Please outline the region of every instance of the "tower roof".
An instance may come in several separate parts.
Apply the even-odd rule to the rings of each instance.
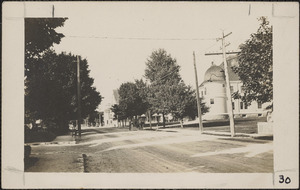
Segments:
[[[225,80],[225,76],[223,68],[219,66],[213,64],[209,69],[205,72],[204,81],[211,81],[209,82],[216,81],[223,81]]]
[[[219,81],[225,81],[224,64],[225,63],[222,63],[218,66],[212,63],[211,67],[205,72],[204,81],[205,82],[210,81],[208,82]],[[229,80],[232,81],[236,81],[240,80],[238,75],[232,70],[232,66],[238,66],[237,57],[238,56],[230,56],[227,58],[228,70]]]

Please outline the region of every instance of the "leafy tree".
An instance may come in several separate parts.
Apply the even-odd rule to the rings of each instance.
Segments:
[[[176,59],[173,59],[163,48],[153,52],[152,53],[146,63],[145,77],[151,82],[150,88],[151,92],[149,94],[149,101],[151,105],[153,111],[158,113],[162,113],[163,117],[163,126],[165,126],[165,115],[169,113],[170,111],[168,107],[169,102],[171,97],[169,92],[172,85],[176,85],[182,80],[179,73],[180,66],[176,63]]]
[[[41,59],[37,60],[34,69],[28,77],[27,86],[25,90],[26,94],[25,99],[25,108],[31,112],[35,112],[34,119],[42,119],[52,131],[58,133],[68,131],[68,121],[77,119],[77,77],[76,73],[77,67],[76,63],[77,57],[71,54],[62,53],[58,55],[50,50],[45,52]],[[100,103],[102,98],[99,92],[92,86],[94,81],[89,75],[88,65],[87,60],[80,60],[81,95],[81,114],[83,118],[93,114]],[[50,123],[55,124],[51,129]]]
[[[67,18],[26,18],[25,21],[25,54],[26,58],[36,58],[42,55],[43,52],[48,49],[54,44],[59,44],[61,40],[64,36],[62,33],[58,33],[54,30],[58,27],[62,27]]]
[[[135,80],[135,84],[138,90],[139,95],[142,101],[142,104],[140,106],[140,113],[144,114],[151,106],[149,100],[148,95],[149,97],[149,90],[150,90],[146,83],[147,82],[145,82],[141,79],[139,80]]]
[[[183,126],[183,118],[187,116],[194,119],[197,114],[198,114],[197,105],[197,101],[195,93],[194,89],[193,91],[190,86],[187,86],[183,83],[179,83],[178,85],[174,85],[169,88],[170,91],[169,94],[172,98],[168,102],[168,107],[170,111],[170,112],[173,116],[174,117],[180,120],[181,126],[182,128]],[[204,104],[206,103],[201,103],[201,108],[202,114],[206,113],[208,111],[208,107]]]
[[[153,52],[148,60],[147,60],[146,64],[145,77],[151,82],[150,88],[149,97],[148,95],[149,102],[153,111],[163,114],[163,126],[165,126],[165,120],[164,116],[170,112],[174,117],[179,119],[182,121],[183,117],[187,116],[194,117],[197,113],[197,106],[195,111],[194,107],[195,104],[196,97],[190,87],[185,85],[179,73],[180,66],[177,64],[176,59],[173,59],[163,48]],[[203,113],[207,112],[207,108],[203,108]]]
[[[38,119],[42,119],[49,129],[57,133],[68,131],[68,121],[76,119],[77,114],[77,88],[76,65],[77,57],[71,54],[62,53],[58,55],[50,49],[53,44],[59,44],[64,35],[55,31],[56,28],[64,25],[66,18],[26,18],[25,21],[25,104],[25,123],[34,123]],[[81,113],[83,118],[94,114],[96,108],[100,103],[102,98],[93,86],[94,80],[89,76],[89,72],[87,60],[83,59],[80,64],[81,86]]]
[[[266,18],[267,17],[262,17],[258,20],[262,22],[256,33],[251,34],[251,37],[244,44],[240,45],[241,52],[238,55],[239,66],[233,67],[234,72],[238,74],[240,78],[243,83],[244,89],[244,94],[235,93],[234,96],[236,98],[241,98],[250,105],[252,101],[256,101],[262,103],[273,101],[273,55],[272,32],[272,28]]]
[[[119,121],[117,122],[123,121],[123,126],[124,124],[124,120],[126,120],[127,119],[125,111],[120,105],[116,104],[114,104],[111,108],[111,109],[114,114],[114,119],[116,119]]]
[[[39,63],[38,65],[39,60],[45,51],[49,49],[53,44],[59,44],[64,35],[55,31],[55,28],[63,26],[65,21],[68,18],[26,18],[25,21],[25,82],[25,100],[28,99],[28,95],[33,87],[39,84],[40,77],[41,73],[39,73]],[[27,103],[27,107],[25,102],[25,123],[31,123],[35,124],[36,115],[38,114],[37,110],[31,109],[30,110]],[[30,96],[29,99],[33,99]]]
[[[88,114],[88,121],[90,125],[91,123],[94,127],[97,123],[98,122],[101,126],[101,121],[100,121],[101,119],[99,117],[100,112],[99,112],[95,110],[93,112]]]
[[[119,92],[120,99],[119,104],[119,109],[124,113],[124,117],[129,118],[131,119],[129,120],[133,120],[133,117],[136,116],[143,114],[145,111],[144,103],[142,97],[140,96],[140,92],[136,84],[131,82],[127,82],[122,84],[121,85],[118,92]]]

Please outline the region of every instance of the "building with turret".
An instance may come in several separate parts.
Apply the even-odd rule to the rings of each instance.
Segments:
[[[227,119],[228,117],[226,92],[226,88],[224,68],[224,62],[219,65],[215,65],[213,62],[212,64],[205,73],[204,80],[199,87],[200,96],[209,108],[209,112],[203,115],[203,120]],[[259,117],[266,116],[267,112],[265,108],[271,103],[267,103],[261,104],[257,102],[252,102],[250,106],[248,106],[240,99],[232,99],[232,103],[233,113],[235,118],[244,117]],[[227,58],[229,80],[230,82],[230,88],[231,94],[238,91],[242,95],[244,90],[243,88],[243,84],[239,77],[230,67],[238,65],[237,56],[231,56]]]

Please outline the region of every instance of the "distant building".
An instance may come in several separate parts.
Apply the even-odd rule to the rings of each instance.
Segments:
[[[199,87],[200,95],[203,99],[206,104],[209,108],[209,112],[203,115],[203,120],[224,119],[228,118],[227,104],[226,99],[226,88],[224,68],[224,63],[217,65],[212,63],[211,67],[206,71],[203,82]],[[242,117],[255,117],[266,116],[266,112],[265,108],[271,103],[267,103],[261,104],[253,101],[249,107],[240,99],[232,99],[232,103],[233,113],[235,118]],[[237,91],[242,94],[244,90],[243,88],[243,84],[239,77],[230,67],[238,65],[237,56],[230,56],[227,60],[231,94]]]
[[[113,126],[117,127],[118,126],[118,122],[115,118],[114,120],[114,114],[111,109],[111,107],[115,104],[119,104],[119,94],[117,89],[113,90],[113,92],[111,102],[106,105],[106,109],[104,110],[103,117],[104,126]]]

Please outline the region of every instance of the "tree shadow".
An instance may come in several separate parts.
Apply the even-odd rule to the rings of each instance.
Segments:
[[[36,157],[27,157],[29,158],[24,158],[24,171],[25,171],[29,168],[35,165],[35,163],[40,159]]]

